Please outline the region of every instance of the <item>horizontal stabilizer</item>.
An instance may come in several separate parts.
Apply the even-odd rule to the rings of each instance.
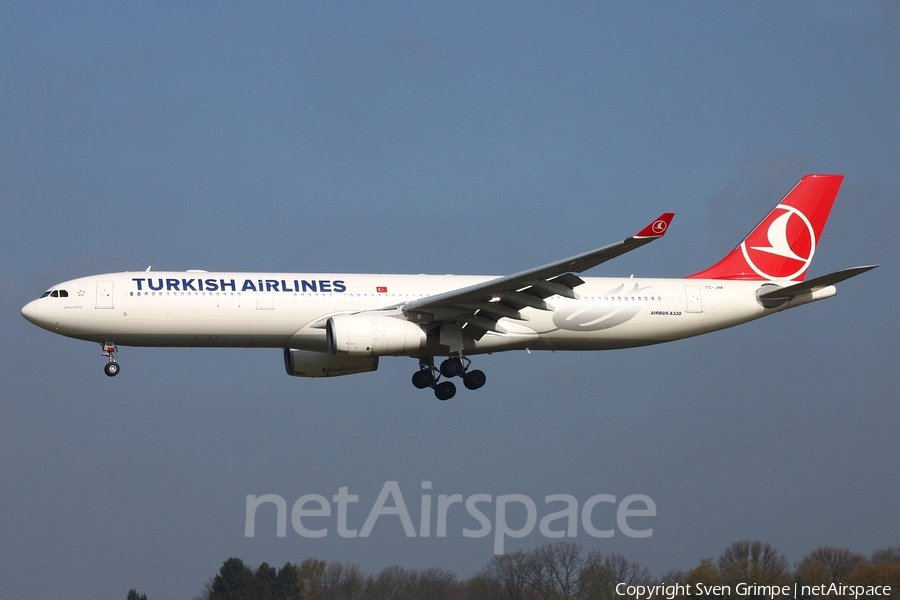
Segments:
[[[879,265],[869,265],[845,269],[807,281],[784,287],[769,285],[763,287],[757,295],[766,307],[773,307],[805,294],[810,294],[873,269]]]

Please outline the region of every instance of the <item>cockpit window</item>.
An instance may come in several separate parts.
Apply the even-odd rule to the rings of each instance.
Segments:
[[[60,290],[59,296],[64,298],[69,296],[67,290]]]
[[[45,291],[40,297],[40,298],[44,298],[49,296],[52,293],[49,291]]]
[[[57,290],[53,290],[51,294],[51,297],[59,297],[59,291]]]

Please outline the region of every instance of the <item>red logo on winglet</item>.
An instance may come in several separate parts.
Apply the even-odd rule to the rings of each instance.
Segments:
[[[660,237],[664,235],[675,213],[664,213],[633,237],[637,238]]]

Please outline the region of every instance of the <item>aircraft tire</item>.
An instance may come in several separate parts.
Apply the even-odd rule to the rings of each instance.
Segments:
[[[422,389],[430,387],[434,384],[434,375],[430,369],[424,369],[416,372],[412,375],[412,384],[418,389]]]
[[[450,357],[442,362],[440,366],[440,371],[443,376],[448,378],[453,377],[460,376],[463,371],[462,361],[457,357]]]
[[[109,362],[104,367],[104,371],[107,376],[112,377],[116,376],[119,373],[120,369],[119,365],[115,362]]]
[[[443,401],[451,399],[456,394],[456,386],[452,382],[444,381],[436,386],[434,392],[437,399]]]
[[[472,390],[476,390],[484,386],[486,382],[486,377],[483,371],[475,369],[466,373],[464,377],[464,384],[467,389]]]

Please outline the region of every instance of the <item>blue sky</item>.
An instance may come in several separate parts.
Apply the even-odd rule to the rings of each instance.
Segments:
[[[580,532],[575,542],[636,559],[656,573],[693,566],[739,539],[767,540],[795,560],[824,543],[864,552],[900,544],[897,343],[897,166],[900,162],[900,11],[893,3],[833,1],[813,4],[625,3],[269,3],[46,4],[11,2],[0,5],[0,377],[0,536],[7,551],[0,567],[0,587],[13,596],[117,597],[136,587],[153,598],[191,598],[229,555],[276,564],[312,557],[358,563],[370,573],[389,565],[448,568],[466,578],[491,558],[492,538],[464,539],[460,515],[447,538],[407,539],[397,520],[386,519],[368,539],[277,537],[262,514],[256,538],[244,538],[245,497],[270,493],[292,501],[309,492],[330,497],[345,485],[371,508],[385,481],[398,480],[416,521],[421,481],[432,481],[434,494],[525,494],[539,501],[549,494],[648,494],[658,504],[652,538],[599,540]],[[329,380],[287,378],[278,350],[121,349],[122,375],[107,379],[97,346],[50,335],[21,319],[19,308],[56,282],[98,272],[155,269],[507,274],[619,240],[667,209],[677,213],[667,238],[596,269],[591,275],[684,276],[724,256],[805,172],[839,172],[847,175],[811,272],[816,275],[859,264],[882,263],[878,270],[841,285],[838,297],[732,330],[658,347],[607,353],[505,354],[477,359],[490,378],[484,390],[440,403],[409,385],[414,360],[386,358],[376,373]],[[527,549],[551,541],[536,533],[506,546]]]

